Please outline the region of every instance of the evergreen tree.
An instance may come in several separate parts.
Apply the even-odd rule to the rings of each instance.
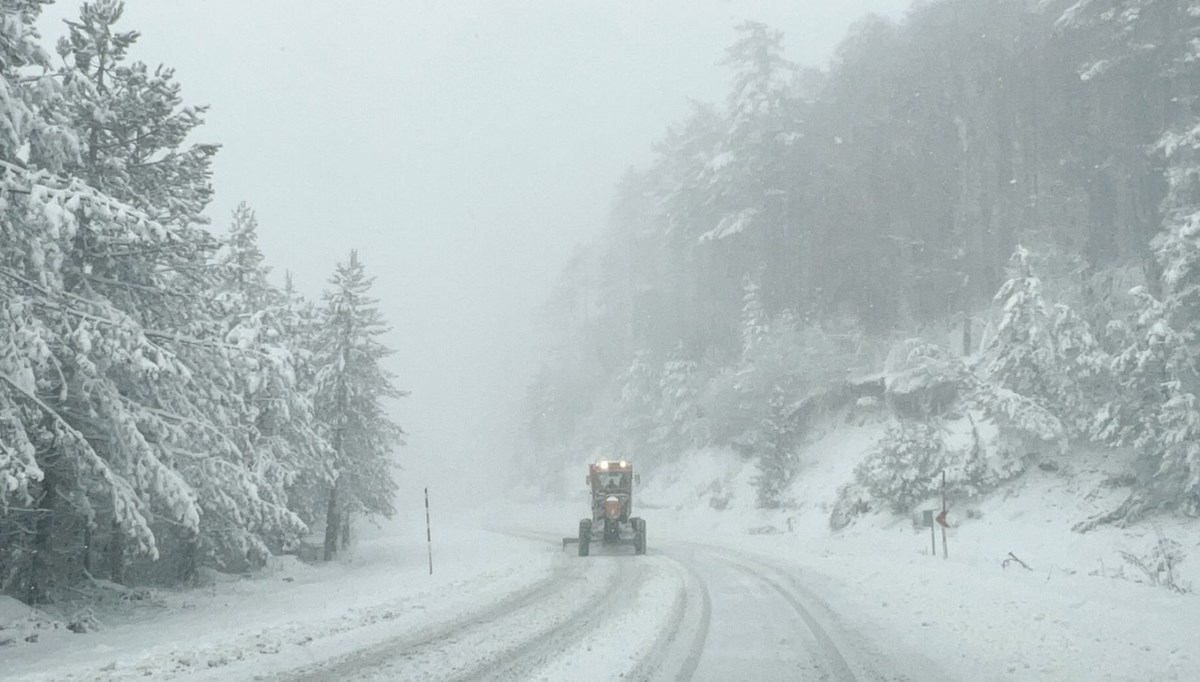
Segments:
[[[79,20],[66,22],[70,33],[58,43],[58,52],[67,62],[63,70],[64,80],[77,92],[73,100],[74,124],[86,146],[80,165],[73,170],[102,192],[142,209],[161,224],[183,228],[208,222],[202,213],[212,196],[210,165],[218,145],[187,143],[188,137],[202,122],[207,107],[185,106],[172,69],[161,66],[151,70],[144,62],[128,62],[128,52],[138,39],[139,32],[116,30],[124,9],[123,0],[98,0],[81,4]]]
[[[393,352],[381,343],[380,337],[389,331],[377,306],[377,301],[368,295],[374,280],[367,276],[356,251],[351,251],[349,261],[338,265],[325,294],[321,320],[322,334],[316,362],[318,368],[314,403],[322,434],[332,447],[334,479],[328,488],[325,527],[325,559],[330,560],[338,549],[339,537],[344,538],[352,514],[393,516],[396,485],[391,475],[395,467],[394,450],[402,444],[403,430],[387,415],[387,401],[404,396],[393,384],[394,377],[381,363]]]
[[[741,319],[742,337],[742,350],[743,358],[751,355],[760,341],[768,333],[768,321],[762,303],[759,285],[748,274],[743,277],[743,303]]]
[[[634,357],[630,365],[618,379],[619,392],[618,413],[619,427],[612,446],[624,457],[639,453],[651,442],[656,426],[655,414],[663,400],[659,392],[659,367],[647,351],[640,351]]]
[[[1050,402],[1059,388],[1054,385],[1058,359],[1052,334],[1053,328],[1050,308],[1042,296],[1041,282],[1032,269],[1029,252],[1019,244],[1011,258],[1010,277],[996,294],[995,301],[1001,305],[1001,319],[988,352],[990,360],[988,371],[990,378],[1007,388],[1030,398]]]
[[[687,358],[682,347],[678,347],[661,369],[658,391],[659,399],[655,409],[654,419],[656,426],[651,441],[659,448],[675,453],[705,445],[708,440],[707,425],[699,405],[700,394],[703,388],[703,378],[700,374],[698,364]]]
[[[985,352],[987,379],[1053,412],[1069,427],[1072,435],[1086,437],[1090,435],[1095,411],[1104,391],[1102,374],[1108,361],[1086,322],[1065,304],[1050,305],[1043,296],[1041,281],[1033,271],[1031,253],[1019,245],[1011,258],[1010,277],[996,294],[995,300],[1001,307],[1001,318],[994,336]]]
[[[1194,444],[1200,433],[1194,395],[1200,385],[1193,362],[1188,353],[1189,338],[1170,323],[1170,304],[1157,299],[1143,288],[1134,292],[1141,302],[1142,309],[1132,330],[1130,345],[1113,360],[1113,372],[1118,382],[1118,389],[1113,400],[1106,405],[1098,422],[1098,436],[1109,443],[1137,448],[1143,474],[1135,492],[1117,509],[1080,524],[1076,529],[1087,530],[1101,523],[1115,522],[1123,524],[1137,521],[1151,511],[1164,508],[1200,509],[1200,458]]]
[[[268,283],[264,257],[258,245],[257,221],[252,210],[243,202],[235,209],[230,230],[216,259],[214,290],[209,297],[226,343],[233,349],[229,353],[244,409],[236,426],[241,432],[261,497],[277,507],[284,507],[311,522],[313,499],[291,498],[288,493],[302,479],[309,485],[329,480],[329,446],[317,432],[310,399],[312,380],[298,372],[300,341],[305,333],[292,306],[297,305],[295,291],[283,292]],[[276,550],[294,543],[302,526],[293,522],[289,514],[287,524],[275,529],[266,537],[269,547]]]
[[[320,341],[320,314],[315,304],[297,292],[291,273],[287,272],[277,319],[282,336],[282,342],[290,357],[296,391],[306,404],[298,409],[289,409],[290,418],[300,418],[304,424],[311,419],[311,436],[305,436],[301,429],[294,429],[293,434],[306,441],[297,447],[291,460],[296,465],[287,486],[289,507],[310,527],[322,520],[326,510],[326,492],[334,477],[332,448],[320,432],[313,405],[316,388],[316,354]]]

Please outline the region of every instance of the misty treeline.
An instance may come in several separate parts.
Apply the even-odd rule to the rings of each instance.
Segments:
[[[119,24],[123,4],[106,0],[85,4],[51,54],[33,27],[44,1],[4,0],[0,4],[0,413],[0,591],[31,603],[50,601],[65,590],[120,589],[113,584],[176,583],[193,579],[203,567],[240,571],[260,564],[273,553],[295,550],[313,525],[326,524],[326,559],[344,540],[352,516],[394,513],[390,455],[403,434],[385,413],[385,401],[400,395],[380,361],[390,352],[379,341],[386,328],[370,292],[371,281],[354,251],[336,268],[320,303],[298,295],[289,276],[283,288],[270,284],[253,211],[239,205],[228,231],[208,230],[203,212],[212,195],[211,164],[218,146],[188,141],[202,124],[205,108],[185,104],[171,68],[152,68],[127,56],[139,35]]]
[[[843,492],[842,517],[884,502],[904,509],[928,494],[943,469],[957,494],[976,494],[1016,475],[1040,456],[1069,462],[1072,445],[1136,448],[1127,503],[1084,524],[1130,522],[1159,509],[1200,512],[1200,339],[1200,4],[1192,0],[948,0],[917,3],[900,22],[867,17],[850,30],[828,69],[802,68],[786,60],[782,33],[760,23],[742,23],[724,57],[731,84],[723,104],[698,104],[660,139],[650,165],[629,171],[617,188],[606,234],[574,255],[547,307],[548,354],[528,392],[526,431],[530,461],[557,464],[612,450],[652,466],[667,461],[686,467],[686,453],[709,446],[731,450],[758,464],[759,505],[786,505],[798,447],[820,410],[881,411],[894,423]]]

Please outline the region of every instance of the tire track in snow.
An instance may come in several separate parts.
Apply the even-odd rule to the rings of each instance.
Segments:
[[[857,682],[858,678],[844,656],[838,644],[830,635],[824,626],[813,614],[794,590],[794,585],[786,585],[778,580],[776,569],[761,564],[751,565],[724,555],[717,555],[718,559],[749,577],[764,583],[781,596],[802,620],[819,646],[819,651],[814,652],[826,662],[825,671],[831,678],[840,682]]]
[[[694,545],[708,550],[715,558],[762,581],[778,593],[798,614],[819,644],[829,668],[826,672],[839,680],[882,682],[935,682],[947,680],[945,673],[922,657],[899,657],[892,661],[882,654],[877,646],[843,624],[837,613],[799,579],[797,567],[789,567],[768,558],[723,547]]]
[[[663,628],[649,651],[642,656],[627,678],[634,680],[660,679],[691,680],[698,666],[707,639],[711,621],[712,602],[707,584],[699,573],[683,562],[667,555],[680,581],[681,587],[672,606],[669,627]]]
[[[698,665],[708,633],[711,617],[711,599],[707,584],[699,573],[671,555],[658,553],[651,546],[647,556],[625,559],[632,563],[645,565],[646,569],[668,565],[679,586],[662,623],[649,647],[634,659],[632,668],[624,671],[610,670],[613,676],[621,674],[623,679],[640,680],[656,679],[691,680]],[[518,529],[498,531],[513,537],[557,544],[562,540],[550,533]],[[619,611],[606,612],[607,619],[617,620],[625,615]],[[629,650],[636,650],[644,642],[630,641]],[[587,644],[585,633],[575,644],[575,648]],[[637,589],[632,589],[627,592],[636,601]],[[644,583],[649,576],[640,575],[640,582]],[[624,606],[638,607],[635,601]],[[533,672],[533,668],[527,668],[525,674]]]
[[[386,664],[407,651],[435,644],[469,629],[483,627],[507,615],[530,607],[570,587],[576,579],[570,573],[560,570],[505,597],[486,608],[469,613],[453,620],[436,624],[424,629],[390,638],[354,652],[283,672],[272,678],[280,681],[315,682],[346,677],[352,679],[354,674]]]
[[[646,580],[648,572],[646,566],[615,558],[616,574],[598,594],[572,613],[569,618],[548,628],[539,628],[528,633],[519,644],[505,648],[492,657],[478,661],[471,668],[449,679],[455,682],[466,682],[470,680],[528,680],[532,673],[557,659],[562,653],[600,627],[627,602],[631,594],[636,594]]]

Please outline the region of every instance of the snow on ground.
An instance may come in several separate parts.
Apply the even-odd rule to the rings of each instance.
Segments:
[[[942,539],[937,535],[938,557],[931,556],[930,530],[887,513],[868,516],[841,532],[830,533],[827,520],[839,486],[851,480],[852,470],[883,430],[877,423],[836,429],[802,451],[802,476],[792,490],[792,507],[770,512],[751,509],[753,466],[723,463],[706,452],[688,474],[648,477],[647,499],[665,501],[668,508],[646,512],[658,537],[696,538],[765,556],[791,566],[839,615],[877,642],[892,642],[897,650],[926,652],[952,679],[1193,680],[1200,665],[1200,596],[1150,586],[1146,574],[1122,558],[1122,551],[1145,557],[1157,545],[1159,535],[1177,541],[1191,557],[1181,564],[1179,581],[1200,589],[1200,522],[1166,518],[1125,529],[1105,526],[1085,534],[1070,531],[1075,523],[1119,505],[1129,490],[1112,485],[1113,474],[1123,470],[1120,453],[1072,453],[1070,466],[1036,467],[994,495],[950,512],[949,559],[941,559]],[[715,489],[734,492],[730,510],[718,513],[708,503]]]
[[[404,520],[366,534],[351,555],[326,566],[281,560],[256,578],[232,578],[195,591],[158,591],[153,600],[98,614],[102,631],[78,636],[9,601],[0,602],[0,638],[5,680],[290,679],[295,668],[318,680],[325,670],[352,670],[374,646],[382,663],[348,679],[386,679],[399,673],[389,658],[405,642],[418,642],[404,657],[423,680],[463,676],[493,663],[513,679],[605,679],[611,665],[650,671],[658,649],[668,650],[666,623],[685,620],[698,632],[697,595],[712,592],[712,635],[735,632],[740,623],[718,622],[731,589],[764,584],[713,567],[725,557],[771,567],[794,578],[831,617],[830,632],[845,631],[898,665],[930,663],[948,679],[1011,680],[1187,680],[1200,665],[1200,597],[1148,585],[1148,578],[1119,553],[1146,556],[1162,536],[1177,541],[1187,554],[1178,579],[1200,588],[1200,524],[1168,518],[1127,529],[1104,527],[1083,535],[1069,530],[1074,523],[1118,504],[1127,491],[1111,483],[1122,464],[1119,453],[1073,453],[1067,466],[1037,467],[989,498],[950,510],[949,559],[931,555],[929,529],[889,514],[868,515],[838,534],[828,531],[828,516],[837,492],[883,427],[869,423],[835,428],[801,452],[802,476],[792,490],[788,509],[754,510],[753,467],[717,450],[695,454],[684,468],[645,473],[638,500],[648,522],[650,557],[577,557],[557,547],[557,537],[572,534],[587,505],[582,485],[568,500],[494,506],[486,514],[464,509],[435,519],[435,575],[427,576],[422,509],[402,509]],[[684,647],[676,658],[696,663],[696,653]],[[670,633],[670,639],[689,640],[697,634]],[[37,631],[36,643],[22,636]]]
[[[81,636],[60,629],[48,631],[35,643],[22,643],[2,648],[5,680],[101,680],[197,678],[241,679],[334,656],[392,635],[396,630],[417,630],[428,623],[451,619],[477,606],[547,578],[557,557],[549,553],[527,551],[535,542],[462,527],[439,538],[434,557],[435,575],[429,576],[423,526],[391,522],[379,530],[371,529],[348,557],[328,565],[311,566],[292,560],[279,561],[263,574],[247,579],[233,579],[195,590],[157,593],[161,607],[129,607],[123,612],[99,614],[103,630]],[[519,556],[520,570],[513,570],[514,558]]]

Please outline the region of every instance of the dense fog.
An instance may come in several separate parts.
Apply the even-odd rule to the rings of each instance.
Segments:
[[[930,583],[909,555],[951,561],[949,542],[966,545],[940,576],[966,591],[959,612],[1033,600],[1047,587],[995,582],[989,570],[1061,573],[1071,609],[1093,602],[1084,575],[1116,584],[1110,606],[1135,609],[1129,628],[1180,605],[1124,592],[1128,582],[1186,596],[1200,503],[1200,6],[1193,0],[890,0],[627,3],[364,1],[344,6],[224,0],[156,2],[0,2],[0,650],[53,632],[96,633],[148,602],[182,614],[199,587],[224,600],[244,578],[249,607],[292,620],[257,650],[265,655],[382,622],[406,623],[377,645],[324,649],[301,669],[267,665],[242,674],[359,679],[572,677],[571,661],[621,650],[592,646],[593,611],[611,610],[638,647],[619,666],[631,678],[727,679],[752,660],[775,678],[942,677],[921,655],[889,658],[836,616],[871,610],[883,644],[919,650],[897,624],[945,625],[943,645],[976,644],[968,621],[927,619],[918,606]],[[429,503],[447,531],[452,576],[435,578]],[[296,610],[323,610],[329,626],[301,628],[276,577],[298,590]],[[1069,624],[1103,658],[1106,639],[1077,618],[1049,616],[1038,628]],[[1153,662],[1157,677],[1180,671],[1175,639],[1166,658],[1113,669],[1117,679]],[[147,670],[191,668],[169,637]],[[1054,669],[1055,652],[1029,644],[1062,679],[1090,679],[1096,668]],[[818,547],[850,568],[838,577],[796,547]],[[876,551],[906,604],[893,621]],[[207,667],[254,655],[224,642]],[[1010,673],[1031,667],[998,648],[992,663]],[[774,615],[762,633],[740,626],[762,609]],[[436,602],[453,605],[424,624],[412,614]],[[431,588],[414,587],[423,550]],[[634,562],[605,562],[630,546]],[[587,596],[564,606],[571,584]],[[461,654],[465,669],[438,667]]]

